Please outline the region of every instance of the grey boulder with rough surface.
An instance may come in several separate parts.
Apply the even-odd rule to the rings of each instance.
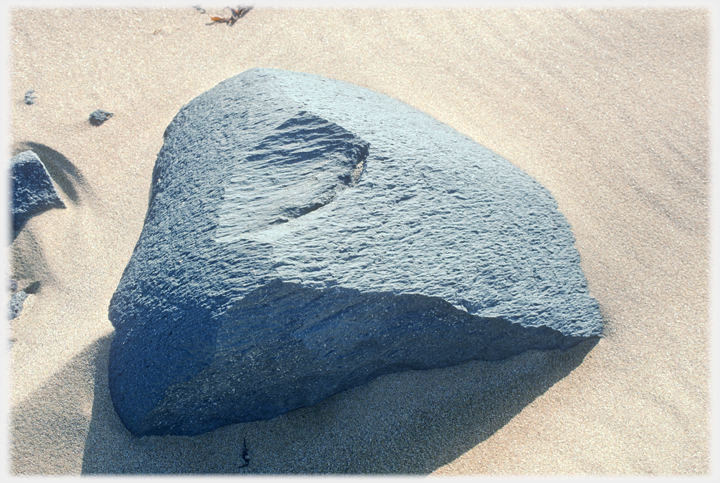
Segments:
[[[109,306],[109,317],[116,330],[110,351],[109,380],[112,402],[123,424],[135,435],[195,435],[232,423],[269,419],[392,372],[443,367],[473,359],[500,360],[530,349],[566,349],[603,331],[597,302],[589,295],[571,230],[548,191],[505,159],[418,110],[382,94],[350,84],[313,75],[268,69],[251,69],[221,83],[184,106],[166,129],[153,173],[151,193],[143,231]]]

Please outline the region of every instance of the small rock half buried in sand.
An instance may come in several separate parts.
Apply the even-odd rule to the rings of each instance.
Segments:
[[[13,293],[8,304],[8,318],[11,320],[18,317],[23,308],[24,301],[25,301],[29,294],[36,294],[40,288],[40,282],[36,281],[27,286],[25,289]],[[17,288],[17,284],[15,281],[15,288]]]
[[[65,208],[65,204],[61,200],[51,180],[50,175],[39,157],[32,151],[28,150],[15,156],[11,160],[12,203],[11,212],[14,232],[18,232],[24,225],[29,218],[52,208]]]
[[[196,435],[228,424],[273,418],[391,372],[445,367],[473,359],[498,360],[532,349],[566,349],[603,331],[597,302],[589,295],[570,227],[547,190],[506,160],[430,116],[377,92],[320,76],[269,69],[252,69],[225,81],[185,105],[164,132],[164,143],[155,165],[145,226],[108,309],[115,331],[110,353],[109,372],[110,395],[120,419],[134,435]]]
[[[7,315],[9,320],[15,319],[19,315],[23,308],[23,304],[28,295],[28,293],[23,290],[20,290],[12,295],[8,304],[8,311]]]

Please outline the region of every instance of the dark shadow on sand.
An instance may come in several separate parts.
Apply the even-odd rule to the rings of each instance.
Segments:
[[[491,436],[540,395],[579,366],[598,340],[591,339],[567,351],[529,351],[511,359],[494,362],[472,361],[449,368],[427,371],[413,371],[383,376],[363,386],[335,395],[312,407],[299,409],[268,421],[231,425],[195,437],[171,436],[134,437],[124,427],[113,409],[108,387],[107,368],[112,333],[92,344],[43,388],[12,412],[12,430],[17,437],[13,455],[13,468],[23,461],[17,454],[52,455],[58,445],[83,445],[82,474],[227,474],[427,474],[454,460]],[[77,406],[88,405],[89,387],[93,387],[92,412],[86,421],[78,421],[81,415],[55,410],[77,402]],[[61,428],[87,427],[86,437],[81,441],[78,434],[64,435]],[[31,441],[21,438],[23,425],[30,425],[32,434],[43,433],[44,437]],[[250,465],[242,467],[245,442]],[[63,406],[53,401],[64,398]],[[30,443],[35,449],[22,449]]]
[[[94,365],[98,355],[108,351],[113,335],[108,335],[92,344],[59,371],[40,389],[16,406],[11,409],[9,421],[10,441],[10,473],[17,475],[38,474],[32,470],[41,466],[46,473],[58,475],[78,473],[77,463],[68,455],[81,454],[85,445],[87,432],[91,424],[90,413],[86,409],[93,397],[92,392],[97,379],[97,373],[103,369]]]

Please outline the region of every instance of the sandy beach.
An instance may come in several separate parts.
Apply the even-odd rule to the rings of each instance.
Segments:
[[[288,9],[257,6],[233,25],[206,23],[223,8],[15,8],[9,12],[9,157],[32,148],[46,164],[67,209],[53,209],[31,219],[9,246],[7,273],[22,288],[39,281],[39,291],[27,297],[20,316],[8,322],[8,471],[15,475],[54,475],[158,473],[469,475],[669,476],[708,475],[711,469],[709,274],[710,84],[710,13],[706,10],[656,9]],[[108,349],[114,333],[106,310],[142,229],[154,163],[167,126],[182,106],[223,80],[256,66],[319,74],[382,92],[433,116],[509,160],[549,189],[572,228],[591,294],[598,300],[606,324],[604,338],[564,352],[530,351],[500,362],[471,361],[451,368],[393,374],[271,420],[228,426],[197,437],[132,437],[115,414],[107,386]],[[115,114],[97,128],[87,121],[96,108]],[[22,100],[29,89],[38,97],[34,105]],[[245,443],[251,464],[240,468]]]

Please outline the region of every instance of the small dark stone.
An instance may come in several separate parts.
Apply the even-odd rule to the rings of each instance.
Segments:
[[[26,92],[24,96],[24,100],[25,104],[30,105],[34,104],[36,101],[37,96],[35,95],[34,90],[30,90]]]
[[[113,116],[113,113],[101,110],[96,110],[90,114],[89,121],[93,126],[98,126],[102,124],[111,117]]]
[[[31,294],[35,294],[39,292],[40,290],[41,285],[39,281],[35,281],[23,289],[26,293]]]

